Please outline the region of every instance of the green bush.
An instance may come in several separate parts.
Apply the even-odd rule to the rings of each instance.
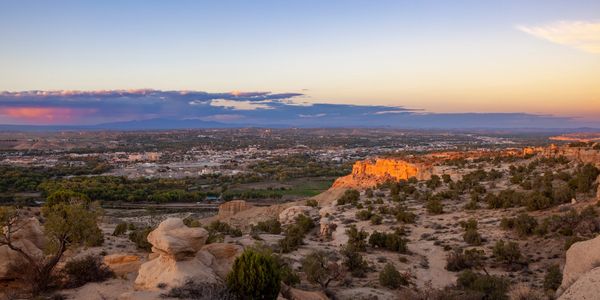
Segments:
[[[235,237],[242,236],[242,230],[238,229],[231,226],[227,223],[216,220],[211,223],[204,228],[208,231],[209,235],[206,242],[208,245],[209,243],[222,242],[224,238],[223,234],[224,235],[229,235]]]
[[[360,194],[357,190],[351,189],[345,191],[343,195],[339,198],[338,197],[337,204],[340,205],[351,204],[354,206],[356,206],[360,198]]]
[[[480,235],[477,230],[478,226],[478,224],[476,220],[472,218],[465,222],[461,222],[461,226],[465,229],[465,233],[463,234],[463,238],[465,242],[466,242],[470,245],[481,245],[482,241],[482,239]]]
[[[471,249],[467,250],[456,250],[452,252],[447,256],[447,260],[446,269],[453,272],[461,271],[465,269],[470,269],[477,268],[482,266],[482,262],[485,258],[483,250],[475,249]]]
[[[509,283],[507,280],[501,277],[476,273],[470,270],[466,270],[459,274],[457,281],[457,288],[468,291],[475,292],[481,296],[473,299],[499,300],[504,300],[508,299],[507,294]]]
[[[365,221],[365,220],[369,220],[373,214],[372,213],[371,211],[367,210],[358,210],[355,215],[357,219]]]
[[[443,212],[443,205],[440,199],[431,199],[427,201],[426,206],[427,212],[431,214],[442,214]]]
[[[383,286],[392,289],[398,289],[399,287],[408,285],[408,280],[403,276],[397,270],[393,264],[387,263],[384,268],[379,274],[379,283]]]
[[[283,239],[279,240],[278,244],[280,249],[283,253],[288,253],[297,250],[299,246],[303,244],[303,240],[305,235],[303,228],[296,224],[288,226],[285,232],[285,236]]]
[[[370,235],[369,239],[369,243],[372,247],[377,248],[381,248],[396,252],[403,253],[407,253],[408,251],[407,244],[408,240],[403,237],[404,233],[401,229],[397,229],[391,233],[382,233],[375,231]]]
[[[317,284],[323,289],[327,288],[331,281],[340,279],[343,274],[340,266],[331,259],[330,254],[322,251],[314,251],[305,257],[302,261],[302,270],[305,274],[307,279],[310,283]]]
[[[544,279],[544,287],[546,290],[550,290],[554,291],[561,285],[562,281],[562,273],[558,265],[551,265],[547,270]]]
[[[125,234],[128,228],[127,223],[123,223],[125,222],[117,224],[117,225],[114,230],[112,235],[115,236],[120,236]]]
[[[280,288],[281,276],[277,262],[270,253],[265,250],[261,250],[248,248],[235,260],[231,270],[226,279],[227,285],[232,292],[236,294],[242,299],[276,299],[279,293]]]
[[[296,217],[296,222],[295,224],[301,228],[304,234],[308,233],[311,230],[315,227],[315,224],[313,220],[309,217],[303,214],[301,214]]]
[[[64,286],[66,288],[74,288],[82,286],[89,282],[99,282],[104,281],[114,276],[113,272],[101,261],[100,257],[90,255],[80,258],[72,259],[66,262],[62,272],[66,279]]]
[[[252,227],[253,231],[263,232],[273,234],[280,234],[282,230],[281,227],[281,223],[275,218],[274,218],[267,220],[258,222],[257,224]]]
[[[351,245],[348,244],[342,248],[341,253],[344,257],[343,264],[350,272],[354,277],[364,277],[368,270],[368,263],[364,259],[360,253]]]
[[[317,201],[313,199],[310,199],[306,201],[306,205],[312,207],[316,207],[314,208],[318,207],[318,203]]]
[[[147,237],[150,232],[154,230],[153,228],[149,227],[145,228],[137,229],[135,230],[130,232],[128,238],[133,242],[134,242],[138,249],[144,250],[146,251],[150,251],[152,247],[152,245],[148,242]]]
[[[372,225],[380,225],[382,223],[383,219],[382,217],[376,214],[373,214],[370,219]]]
[[[537,220],[533,217],[528,214],[522,213],[516,217],[511,219],[501,219],[501,227],[504,229],[510,229],[515,231],[518,235],[522,237],[531,235],[536,232],[536,228],[538,228],[538,224]]]
[[[357,251],[366,251],[366,244],[367,246],[366,238],[368,237],[368,233],[363,230],[358,231],[355,225],[351,225],[346,231],[346,233],[348,236],[348,243],[351,247]]]
[[[522,256],[518,244],[515,242],[511,242],[505,243],[502,239],[496,242],[493,248],[493,253],[496,259],[505,263],[510,264],[519,262]]]

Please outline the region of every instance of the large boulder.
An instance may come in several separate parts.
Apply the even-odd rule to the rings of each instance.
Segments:
[[[598,266],[600,259],[600,236],[590,240],[575,243],[566,251],[566,260],[563,272],[563,279],[561,285],[557,291],[557,294],[560,295],[583,275]]]
[[[600,292],[600,267],[593,269],[579,277],[573,284],[568,287],[565,292],[560,295],[559,300],[565,300],[598,299]]]
[[[219,206],[219,210],[218,215],[221,218],[229,217],[234,215],[242,211],[250,209],[254,207],[254,206],[250,204],[243,200],[234,200],[222,204]]]
[[[33,217],[18,220],[12,228],[17,228],[12,235],[11,239],[13,246],[23,251],[28,255],[34,258],[38,258],[43,256],[43,249],[45,246],[45,238],[43,233],[43,229],[37,219]],[[24,274],[23,270],[27,268],[28,260],[20,253],[11,249],[6,245],[3,246],[0,246],[0,279],[16,279],[22,277]]]
[[[170,218],[161,223],[156,230],[152,231],[148,236],[148,241],[153,245],[152,249],[153,253],[151,260],[141,265],[135,283],[138,288],[149,290],[156,290],[160,287],[172,288],[181,286],[190,281],[208,283],[216,283],[223,282],[235,259],[244,249],[240,246],[231,244],[217,243],[205,245],[206,238],[208,234],[203,228],[189,228],[183,224],[182,219]]]
[[[164,221],[153,231],[148,236],[148,240],[152,245],[152,251],[164,255],[172,256],[175,260],[179,260],[188,257],[194,256],[197,251],[204,245],[208,236],[208,232],[202,228],[191,228],[186,226],[180,218],[169,218]]]
[[[309,216],[312,220],[318,220],[320,216],[319,217],[319,212],[316,208],[309,206],[292,206],[282,211],[279,215],[279,222],[283,225],[289,225],[295,223],[298,216],[302,214]]]

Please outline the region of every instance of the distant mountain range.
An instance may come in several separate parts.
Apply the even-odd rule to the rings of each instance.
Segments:
[[[195,119],[169,119],[157,118],[155,119],[139,120],[105,123],[94,125],[16,125],[0,124],[0,130],[5,131],[81,131],[114,130],[130,131],[143,130],[197,129],[224,128],[247,128],[251,127],[258,128],[365,128],[430,129],[462,130],[491,132],[489,131],[516,132],[537,132],[560,133],[591,132],[600,132],[600,128],[581,127],[575,128],[554,128],[532,127],[508,127],[472,126],[458,127],[436,126],[378,126],[350,125],[346,126],[340,125],[330,125],[318,123],[313,126],[309,124],[298,124],[294,125],[278,124],[257,124],[225,123],[213,121],[206,121]]]

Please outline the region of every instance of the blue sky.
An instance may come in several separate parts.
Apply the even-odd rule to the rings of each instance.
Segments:
[[[0,91],[149,89],[206,91],[210,93],[243,92],[301,93],[301,102],[398,106],[436,113],[521,113],[583,117],[587,122],[600,118],[600,55],[594,48],[600,40],[595,25],[600,26],[600,1],[243,1],[0,1]],[[0,112],[0,121],[14,122]],[[580,36],[587,38],[585,47],[581,45]]]

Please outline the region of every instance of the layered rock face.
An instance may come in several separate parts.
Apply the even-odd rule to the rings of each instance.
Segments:
[[[141,262],[139,257],[135,255],[125,254],[112,254],[104,257],[103,262],[118,276],[126,276],[129,274],[137,272],[141,265]]]
[[[252,205],[243,200],[234,200],[222,204],[219,206],[219,210],[218,215],[221,218],[232,216],[242,211],[250,209],[253,207]]]
[[[170,288],[181,286],[188,281],[194,281],[210,283],[222,282],[229,271],[235,259],[243,251],[242,246],[218,243],[205,245],[208,235],[207,231],[201,228],[190,228],[184,225],[183,221],[178,218],[169,218],[161,223],[157,228],[149,234],[148,241],[152,244],[152,248],[155,258],[143,264],[140,268],[135,282],[138,287],[144,289],[157,290],[159,285],[165,285]]]
[[[42,257],[45,244],[45,238],[43,233],[43,229],[39,222],[36,218],[32,217],[19,220],[13,228],[20,228],[14,232],[11,239],[14,246],[22,250],[32,257]],[[6,245],[0,247],[0,279],[16,279],[24,275],[23,269],[27,267],[28,261],[19,253],[11,249]]]
[[[370,160],[364,161],[359,161],[355,163],[351,174],[337,179],[332,186],[334,188],[367,188],[372,187],[390,180],[396,181],[413,177],[422,180],[430,178],[432,169],[421,164],[407,162],[402,160],[392,159],[377,159],[374,161]]]

